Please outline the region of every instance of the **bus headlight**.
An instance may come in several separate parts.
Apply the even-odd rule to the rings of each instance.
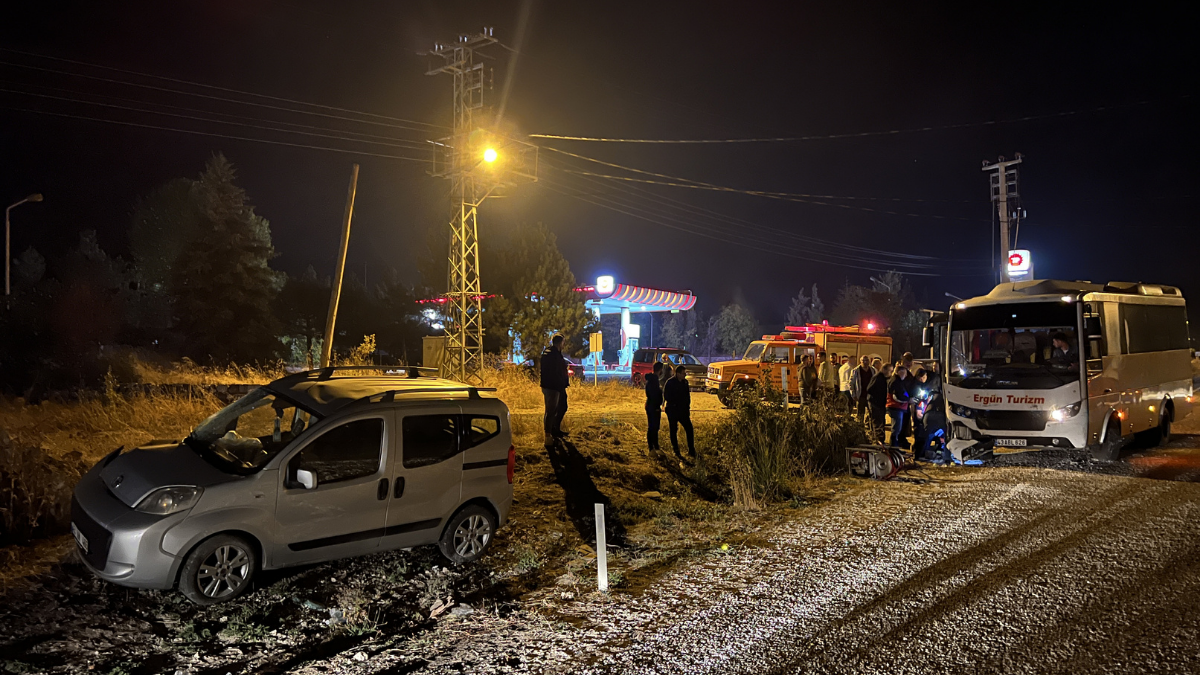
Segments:
[[[955,439],[960,440],[972,440],[973,436],[970,428],[961,424],[954,424],[952,427],[952,434]]]
[[[1074,417],[1078,414],[1081,408],[1081,402],[1077,402],[1073,404],[1053,409],[1050,413],[1050,418],[1054,421],[1061,422]]]
[[[951,403],[949,407],[951,413],[957,416],[970,419],[974,418],[975,414],[975,410],[971,408],[962,405]]]

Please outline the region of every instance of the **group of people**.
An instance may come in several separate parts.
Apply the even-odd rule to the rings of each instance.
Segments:
[[[936,361],[930,370],[913,364],[913,354],[906,352],[897,363],[882,364],[878,357],[870,367],[865,362],[853,372],[853,384],[857,385],[866,380],[866,384],[853,399],[860,421],[865,411],[868,429],[875,441],[881,443],[886,439],[888,446],[905,450],[911,449],[916,459],[928,459],[938,462],[949,462],[949,452],[946,446],[946,419],[941,403],[942,392]]]
[[[930,459],[937,462],[949,462],[949,452],[946,446],[946,419],[941,403],[940,380],[935,362],[932,371],[915,365],[913,355],[907,351],[897,363],[883,363],[881,358],[863,355],[855,367],[851,358],[820,351],[816,355],[804,354],[798,372],[802,401],[811,401],[820,396],[840,396],[858,421],[865,423],[874,441],[905,450],[912,450],[916,459]],[[653,365],[653,377],[645,377],[648,449],[658,452],[662,412],[666,412],[673,451],[679,462],[685,462],[678,439],[678,428],[683,427],[689,457],[695,459],[694,432],[690,417],[690,390],[684,365],[675,366],[659,361]],[[540,361],[541,383],[545,406],[545,442],[548,448],[566,435],[560,427],[567,410],[568,368],[561,350],[563,337],[556,334]]]
[[[681,463],[685,461],[678,441],[678,430],[681,426],[685,432],[688,456],[695,459],[694,429],[690,419],[690,390],[684,365],[674,366],[657,361],[652,368],[654,376],[645,378],[648,448],[653,451],[659,450],[659,435],[662,413],[666,412],[669,428],[669,437],[675,454]],[[543,393],[545,409],[544,418],[545,446],[549,448],[567,435],[560,426],[567,411],[567,391],[570,379],[566,360],[562,352],[563,336],[555,335],[540,359],[540,385]],[[672,369],[669,379],[663,380],[665,369]]]

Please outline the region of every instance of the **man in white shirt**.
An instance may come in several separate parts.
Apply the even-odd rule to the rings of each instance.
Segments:
[[[855,402],[851,390],[852,373],[854,369],[850,355],[843,355],[841,364],[838,371],[839,379],[839,388],[841,396],[844,398],[850,410],[854,410]]]

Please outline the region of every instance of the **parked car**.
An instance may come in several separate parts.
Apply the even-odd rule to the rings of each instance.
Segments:
[[[684,349],[676,348],[646,348],[635,350],[631,366],[631,382],[636,386],[641,386],[646,376],[653,372],[653,364],[657,361],[661,361],[672,369],[680,365],[684,365],[688,378],[689,388],[698,391],[703,391],[707,368],[699,360]],[[660,379],[664,381],[669,377],[665,367]]]
[[[456,564],[480,559],[510,512],[515,457],[506,405],[483,390],[423,374],[413,367],[366,375],[369,369],[354,367],[301,372],[260,387],[206,419],[183,441],[158,442],[130,451],[112,451],[83,477],[74,491],[71,528],[84,561],[98,577],[123,586],[179,590],[196,604],[206,605],[232,599],[247,590],[256,571],[326,561],[404,547],[437,544],[445,557]]]

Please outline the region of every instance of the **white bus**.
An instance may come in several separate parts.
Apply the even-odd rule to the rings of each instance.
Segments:
[[[951,450],[960,461],[1007,448],[1088,448],[1097,459],[1115,459],[1134,433],[1151,442],[1165,443],[1170,437],[1171,423],[1189,414],[1193,393],[1185,302],[1179,290],[1171,286],[1112,282],[1107,284],[1073,281],[1036,280],[997,285],[988,295],[955,303],[949,314],[943,364]]]

